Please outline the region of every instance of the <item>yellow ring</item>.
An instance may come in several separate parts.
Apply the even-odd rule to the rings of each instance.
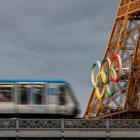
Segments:
[[[102,91],[100,95],[99,87],[96,87],[95,90],[95,94],[99,101],[100,100],[104,97],[104,95],[106,87],[104,84]]]

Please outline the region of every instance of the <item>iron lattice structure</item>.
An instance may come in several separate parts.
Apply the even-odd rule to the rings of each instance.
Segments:
[[[103,59],[108,57],[111,58],[114,53],[115,52],[121,56],[123,66],[122,67],[122,75],[118,82],[114,83],[110,81],[109,85],[111,89],[113,85],[114,91],[114,92],[113,96],[109,97],[105,95],[104,96],[101,100],[98,100],[95,94],[95,89],[93,89],[87,108],[83,117],[87,119],[92,118],[98,119],[107,118],[111,119],[125,118],[132,119],[136,118],[139,119],[140,117],[140,0],[121,0],[117,11],[113,27],[107,48],[104,54]],[[103,88],[101,83],[101,88]]]

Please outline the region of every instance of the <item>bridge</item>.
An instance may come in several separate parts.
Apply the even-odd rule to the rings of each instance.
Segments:
[[[93,139],[100,139],[105,138],[109,139],[116,138],[140,138],[140,120],[95,120],[75,119],[0,119],[0,138],[14,138],[18,139],[25,138],[49,138],[53,139],[57,138],[62,139],[74,139],[72,138],[84,139],[82,138],[88,139],[92,138]]]

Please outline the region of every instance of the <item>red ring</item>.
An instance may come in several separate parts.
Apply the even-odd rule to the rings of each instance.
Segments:
[[[116,78],[113,77],[112,73],[110,73],[110,77],[113,83],[114,82],[118,82],[120,78],[122,71],[122,61],[119,55],[117,54],[113,56],[112,59],[111,63],[111,67],[113,67],[114,61],[117,60],[118,64],[118,74],[116,74]],[[116,71],[116,73],[117,73],[117,72]]]

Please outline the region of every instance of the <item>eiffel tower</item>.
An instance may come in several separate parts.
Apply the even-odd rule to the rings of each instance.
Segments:
[[[120,2],[117,10],[113,27],[109,41],[103,57],[103,59],[107,58],[111,59],[114,53],[116,53],[121,57],[122,63],[122,73],[120,78],[118,82],[114,83],[110,81],[109,85],[111,89],[114,84],[115,88],[114,93],[112,96],[107,96],[105,93],[101,100],[98,99],[95,93],[95,88],[93,88],[84,116],[85,119],[136,119],[140,119],[140,0],[120,0]],[[118,64],[116,62],[115,66],[116,68]],[[102,86],[99,88],[103,88]]]

